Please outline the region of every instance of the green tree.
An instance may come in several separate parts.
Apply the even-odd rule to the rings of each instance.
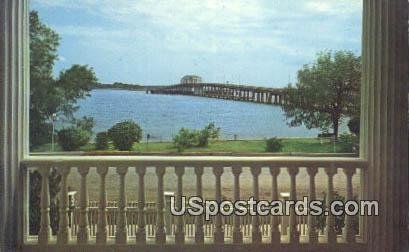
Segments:
[[[107,150],[109,147],[109,139],[108,132],[107,132],[103,131],[105,132],[100,132],[96,134],[95,146],[96,150]]]
[[[123,151],[128,151],[132,150],[132,147],[135,142],[139,142],[142,138],[142,130],[139,125],[132,121],[132,120],[128,120],[116,124],[111,128],[108,131],[109,138],[112,140],[113,144],[118,150]]]
[[[295,87],[289,85],[285,90],[286,102],[283,106],[284,113],[289,122],[289,126],[298,126],[303,124],[308,128],[319,128],[326,131],[331,127],[336,138],[338,137],[339,125],[342,118],[346,116],[355,116],[359,114],[359,92],[361,77],[361,58],[348,51],[339,51],[333,52],[328,51],[319,53],[315,62],[310,65],[304,65],[302,69],[298,71],[298,80]]]
[[[55,114],[66,119],[71,122],[75,122],[73,114],[78,108],[75,104],[78,99],[87,96],[92,87],[97,81],[93,69],[87,66],[74,65],[70,69],[62,71],[56,80],[53,76],[53,69],[55,62],[58,58],[58,49],[60,38],[58,34],[42,22],[37,11],[31,11],[29,19],[30,51],[30,120],[29,124],[30,130],[30,147],[50,142],[52,133],[51,118]],[[35,235],[38,231],[40,218],[40,206],[41,175],[36,171],[30,174],[30,233]],[[53,169],[49,178],[50,184],[50,214],[51,226],[55,234],[58,223],[58,204],[56,197],[60,189],[59,185],[61,178],[59,174]]]
[[[30,14],[30,83],[31,87],[30,96],[30,142],[31,146],[39,145],[49,142],[51,138],[51,119],[53,114],[57,114],[70,122],[75,122],[73,115],[78,108],[75,102],[79,99],[88,96],[92,86],[98,82],[93,69],[88,66],[74,65],[70,68],[61,72],[57,79],[53,78],[53,69],[55,62],[58,58],[58,49],[60,38],[58,34],[41,21],[37,11],[32,11]]]
[[[93,133],[93,129],[95,126],[95,121],[93,117],[89,117],[85,116],[80,119],[77,119],[76,122],[76,127],[88,132],[91,134]]]
[[[52,114],[57,112],[57,107],[60,102],[53,87],[55,83],[52,77],[54,63],[58,57],[57,51],[60,38],[58,34],[42,23],[36,11],[31,11],[30,15],[30,87],[31,85],[30,100],[31,104],[30,109],[30,143],[33,145],[45,143],[51,134],[51,127],[48,121]]]

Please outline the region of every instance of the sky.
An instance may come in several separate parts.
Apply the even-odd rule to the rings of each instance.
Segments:
[[[362,9],[362,0],[161,0],[31,0],[31,8],[38,11],[42,20],[60,34],[61,38],[58,61],[55,66],[55,75],[74,64],[86,64],[93,67],[100,82],[105,83],[119,82],[152,85],[162,85],[178,83],[185,74],[195,74],[201,76],[205,82],[226,82],[271,87],[282,87],[296,81],[297,71],[305,64],[312,64],[318,52],[325,50],[350,50],[359,55],[361,51]]]

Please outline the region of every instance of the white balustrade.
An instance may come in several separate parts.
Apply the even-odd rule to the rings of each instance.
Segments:
[[[50,168],[46,166],[47,167],[43,167],[39,168],[39,170],[41,177],[41,199],[40,204],[41,212],[40,227],[38,235],[38,243],[41,244],[46,244],[49,242],[52,233],[50,225],[50,205],[49,182],[49,176]]]
[[[138,227],[136,235],[136,239],[137,243],[140,243],[145,244],[146,242],[146,238],[145,207],[145,187],[144,178],[146,171],[146,167],[137,167],[136,170],[139,179],[138,190],[138,221],[137,223]]]
[[[166,232],[170,233],[170,229],[165,231],[164,214],[164,175],[166,171],[166,167],[157,167],[156,169],[158,193],[157,196],[157,214],[156,231],[155,229],[156,234],[155,236],[157,245],[158,244],[162,244],[166,243]]]
[[[316,200],[316,199],[315,177],[318,172],[318,168],[316,167],[308,167],[307,170],[309,177],[309,202]],[[318,242],[318,233],[316,229],[316,217],[312,215],[308,215],[308,239],[309,243],[314,244]]]
[[[353,228],[353,217],[349,215],[345,215],[345,226],[344,239],[347,243],[351,243],[355,242],[355,239],[356,233]],[[343,169],[344,172],[346,176],[347,191],[346,200],[350,201],[354,200],[353,193],[352,178],[355,172],[355,169]]]
[[[97,170],[98,175],[99,173],[100,179],[99,204],[98,207],[98,220],[96,238],[96,243],[99,244],[105,244],[107,240],[108,231],[107,228],[107,214],[106,205],[107,201],[106,196],[106,183],[105,179],[108,172],[108,167],[104,166],[106,167],[98,167]]]
[[[79,210],[80,208],[79,214],[80,212],[79,219],[79,225],[78,229],[77,238],[78,244],[84,244],[88,243],[90,234],[90,232],[88,224],[88,199],[87,180],[86,178],[89,171],[89,167],[79,167],[78,170],[81,176],[80,185],[80,195]]]
[[[262,234],[260,230],[259,217],[260,216],[255,215],[253,216],[252,217],[252,242],[255,243],[261,243],[262,238]],[[261,167],[256,166],[251,168],[251,173],[253,177],[253,194],[254,200],[258,201],[259,199],[259,176],[261,172]]]
[[[273,244],[277,244],[281,242],[281,234],[279,228],[280,220],[279,216],[271,216],[271,243]],[[272,177],[272,201],[277,201],[279,200],[278,183],[277,178],[280,172],[280,167],[271,167],[270,169],[270,173]]]
[[[182,206],[182,201],[181,201],[183,194],[183,176],[185,168],[182,166],[176,166],[175,168],[175,172],[177,176],[177,185],[176,204],[177,206],[180,210],[186,206]],[[175,236],[175,243],[180,245],[185,243],[185,239],[184,224],[183,215],[176,218],[177,222]]]
[[[330,209],[328,209],[326,215],[327,215],[326,222],[326,234],[327,242],[331,244],[336,243],[337,241],[337,236],[335,228],[335,217],[332,213],[331,215]],[[333,167],[328,167],[330,168],[325,168],[325,171],[327,175],[328,180],[327,187],[326,201],[326,205],[328,208],[334,199],[334,191],[333,178],[336,173],[337,173],[337,169]]]
[[[199,244],[203,244],[204,242],[203,216],[196,216],[195,219],[195,243]],[[205,169],[201,166],[198,167],[195,167],[196,181],[196,196],[201,197],[203,196],[202,179],[203,174]]]
[[[290,210],[289,229],[289,242],[292,243],[299,243],[299,232],[297,229],[297,220],[295,212],[295,206],[293,205]],[[295,201],[297,200],[296,183],[296,177],[299,171],[299,167],[288,167],[288,172],[290,176],[290,200]]]
[[[184,193],[183,179],[186,169],[191,169],[195,175],[196,196],[203,197],[203,175],[205,170],[211,170],[215,181],[214,198],[217,202],[222,202],[222,177],[225,167],[231,167],[232,173],[225,176],[233,176],[233,201],[241,200],[240,188],[243,177],[243,167],[249,170],[251,176],[246,179],[251,181],[253,198],[260,200],[260,190],[271,190],[271,201],[279,200],[279,176],[282,168],[286,168],[289,178],[289,201],[303,198],[297,191],[297,176],[301,170],[308,175],[308,193],[309,201],[316,200],[316,176],[321,168],[327,178],[326,191],[326,206],[334,199],[334,177],[337,172],[337,167],[342,168],[345,175],[346,200],[354,200],[354,193],[352,179],[358,168],[361,174],[365,166],[363,161],[351,161],[349,162],[312,162],[287,164],[283,162],[259,164],[244,163],[229,163],[204,165],[204,163],[182,163],[154,165],[136,165],[116,163],[96,164],[95,166],[64,163],[57,165],[36,165],[41,175],[41,213],[40,230],[38,234],[38,245],[46,246],[54,243],[50,225],[50,206],[49,175],[52,167],[56,167],[61,179],[60,190],[59,218],[56,242],[60,247],[75,244],[75,238],[78,245],[90,245],[95,244],[104,246],[108,244],[129,245],[134,236],[133,244],[148,246],[152,243],[162,245],[166,243],[184,246],[187,241],[205,245],[209,243],[221,246],[228,242],[240,246],[251,241],[252,244],[269,243],[273,246],[286,246],[280,240],[288,238],[288,242],[293,246],[299,246],[300,240],[312,245],[328,244],[340,246],[344,244],[360,244],[362,229],[358,237],[354,217],[345,216],[345,226],[341,233],[345,243],[336,243],[342,237],[336,234],[335,216],[329,214],[325,219],[325,233],[317,229],[317,217],[311,215],[305,216],[296,216],[295,209],[291,207],[289,216],[227,216],[217,215],[205,222],[203,216],[170,216],[167,211],[165,223],[165,209],[169,209],[168,203],[164,198],[164,177],[167,167],[174,167],[176,176],[176,208],[182,207],[181,197]],[[68,207],[68,188],[67,179],[72,169],[76,166],[80,175],[79,202],[72,212]],[[118,194],[118,202],[107,202],[106,179],[110,167],[116,170],[119,183]],[[145,202],[145,175],[148,169],[153,170],[157,180],[157,189],[156,202]],[[88,202],[87,175],[94,166],[99,179],[99,201]],[[135,167],[136,176],[137,202],[127,202],[125,181],[129,167]],[[268,169],[271,182],[271,189],[260,186],[260,176],[263,169]]]
[[[118,212],[117,226],[116,233],[116,243],[119,244],[126,244],[127,240],[127,226],[126,209],[127,205],[126,203],[125,182],[125,175],[127,174],[128,168],[129,167],[117,167],[117,172],[119,176],[119,191]]]
[[[224,169],[224,167],[220,166],[218,167],[213,167],[213,172],[215,176],[215,200],[220,203],[222,201],[221,182],[221,177],[223,173]],[[214,243],[217,244],[223,244],[224,242],[224,232],[222,220],[222,215],[221,217],[220,213],[215,216],[215,224],[214,239]]]
[[[57,237],[57,243],[61,245],[66,244],[69,242],[70,238],[70,229],[68,225],[69,220],[68,213],[68,199],[67,180],[70,170],[68,167],[59,167],[59,173],[61,177],[61,191],[60,195],[59,218],[59,227]]]
[[[234,215],[233,220],[233,243],[235,244],[239,244],[243,243],[243,235],[240,224],[240,216],[236,215]],[[242,200],[240,198],[240,175],[242,172],[242,167],[238,166],[234,167],[232,167],[232,172],[234,176],[234,201]]]

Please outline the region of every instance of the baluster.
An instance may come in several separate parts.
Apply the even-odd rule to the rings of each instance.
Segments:
[[[279,216],[271,216],[271,243],[276,244],[280,243],[281,241],[281,234],[279,230],[280,218]],[[277,178],[280,172],[280,167],[270,167],[270,173],[272,177],[272,200],[274,201],[278,201],[279,199]]]
[[[89,167],[79,167],[78,170],[81,176],[80,187],[80,192],[79,213],[79,224],[77,236],[77,240],[78,244],[84,244],[88,243],[89,239],[90,232],[88,224],[88,200],[87,181],[86,177],[89,172]]]
[[[353,228],[353,217],[348,215],[345,215],[345,223],[344,240],[348,243],[354,243],[356,234]],[[346,201],[350,201],[354,200],[353,195],[352,178],[356,171],[356,169],[354,168],[344,168],[343,170],[346,176],[347,186],[347,190]]]
[[[328,208],[328,214],[326,220],[326,233],[327,241],[330,245],[337,242],[337,235],[335,229],[335,216],[333,216],[329,210],[330,205],[334,198],[333,179],[334,175],[337,173],[337,169],[333,167],[325,168],[325,170],[328,178],[327,191],[327,196],[326,205]]]
[[[115,236],[117,245],[118,244],[126,244],[127,240],[127,226],[126,211],[127,213],[125,186],[125,177],[127,173],[128,169],[128,167],[117,167],[117,173],[119,176],[120,181],[119,188],[118,214],[117,225],[116,234]]]
[[[297,229],[297,221],[295,211],[295,206],[293,205],[290,210],[290,217],[289,222],[290,220],[289,227],[289,242],[292,243],[299,243],[299,232]],[[291,180],[290,187],[290,200],[295,201],[297,200],[296,183],[296,176],[299,172],[299,168],[297,167],[288,167],[288,172],[290,176]]]
[[[182,205],[183,187],[183,177],[185,169],[186,168],[182,166],[178,166],[176,167],[175,168],[175,172],[177,176],[177,187],[176,204],[179,208],[181,210],[186,207]],[[184,220],[183,215],[181,216],[177,216],[176,219],[175,244],[184,244],[185,240],[184,224]]]
[[[361,167],[360,171],[359,169],[360,184],[359,189],[360,189],[359,194],[359,200],[365,199],[366,198],[367,188],[367,171],[365,167]],[[362,241],[366,242],[367,240],[367,236],[368,232],[367,231],[367,219],[364,218],[364,216],[359,216],[359,236]]]
[[[252,242],[255,243],[261,243],[262,237],[262,235],[260,229],[260,223],[259,216],[255,215],[256,216],[252,216]],[[253,176],[253,195],[255,200],[258,201],[259,199],[259,176],[261,172],[261,167],[251,167],[251,172]]]
[[[98,221],[97,225],[96,242],[98,244],[105,244],[107,240],[107,211],[106,207],[107,203],[106,192],[106,184],[105,182],[106,176],[108,172],[108,167],[98,167],[97,170],[98,175],[99,173],[100,179],[99,199],[98,212]]]
[[[315,181],[315,177],[318,172],[318,167],[308,167],[307,170],[309,177],[309,200],[310,202],[316,200],[316,192]],[[308,232],[309,242],[310,244],[314,244],[318,242],[318,233],[316,229],[316,217],[310,214],[308,216]]]
[[[233,219],[233,243],[235,244],[239,244],[243,243],[243,234],[240,225],[240,216],[234,214]],[[240,175],[242,172],[242,167],[238,166],[234,167],[232,167],[232,172],[234,176],[234,201],[239,201],[240,199]]]
[[[70,239],[70,229],[68,225],[69,220],[68,217],[68,200],[67,179],[70,171],[70,167],[60,167],[59,169],[59,173],[61,176],[61,188],[60,199],[59,220],[59,227],[57,237],[57,243],[60,244],[67,244]]]
[[[41,208],[41,212],[40,229],[38,235],[38,243],[42,245],[47,245],[52,235],[52,231],[50,225],[50,206],[49,183],[49,176],[50,168],[48,167],[42,167],[38,169],[38,170],[41,176],[41,196],[40,200],[41,200],[40,204]]]
[[[204,243],[204,239],[203,220],[203,216],[195,216],[195,243],[199,244],[203,244]],[[196,194],[198,197],[202,197],[203,193],[202,188],[202,178],[204,170],[203,167],[195,167],[196,181]]]
[[[218,213],[215,217],[214,243],[217,244],[223,244],[224,242],[224,233],[222,221],[222,216]],[[218,203],[222,202],[221,183],[221,177],[223,173],[224,168],[222,167],[213,167],[213,172],[215,176],[215,187],[216,185],[215,192],[215,198]]]
[[[166,243],[166,234],[164,224],[164,189],[163,180],[166,169],[166,167],[156,167],[156,171],[158,187],[157,204],[157,215],[156,230],[155,240],[157,244],[162,244]],[[171,230],[167,230],[167,232],[171,232]]]
[[[145,216],[145,193],[144,178],[146,171],[146,167],[140,167],[135,169],[138,174],[139,179],[138,190],[138,221],[137,225],[138,225],[136,236],[136,240],[138,244],[139,243],[145,244],[146,242],[146,237]]]

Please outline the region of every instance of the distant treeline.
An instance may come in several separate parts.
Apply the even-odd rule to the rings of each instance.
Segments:
[[[132,90],[139,91],[148,89],[147,88],[147,87],[142,85],[136,84],[128,84],[117,82],[116,82],[112,84],[106,84],[98,83],[93,86],[93,89],[115,89]]]

